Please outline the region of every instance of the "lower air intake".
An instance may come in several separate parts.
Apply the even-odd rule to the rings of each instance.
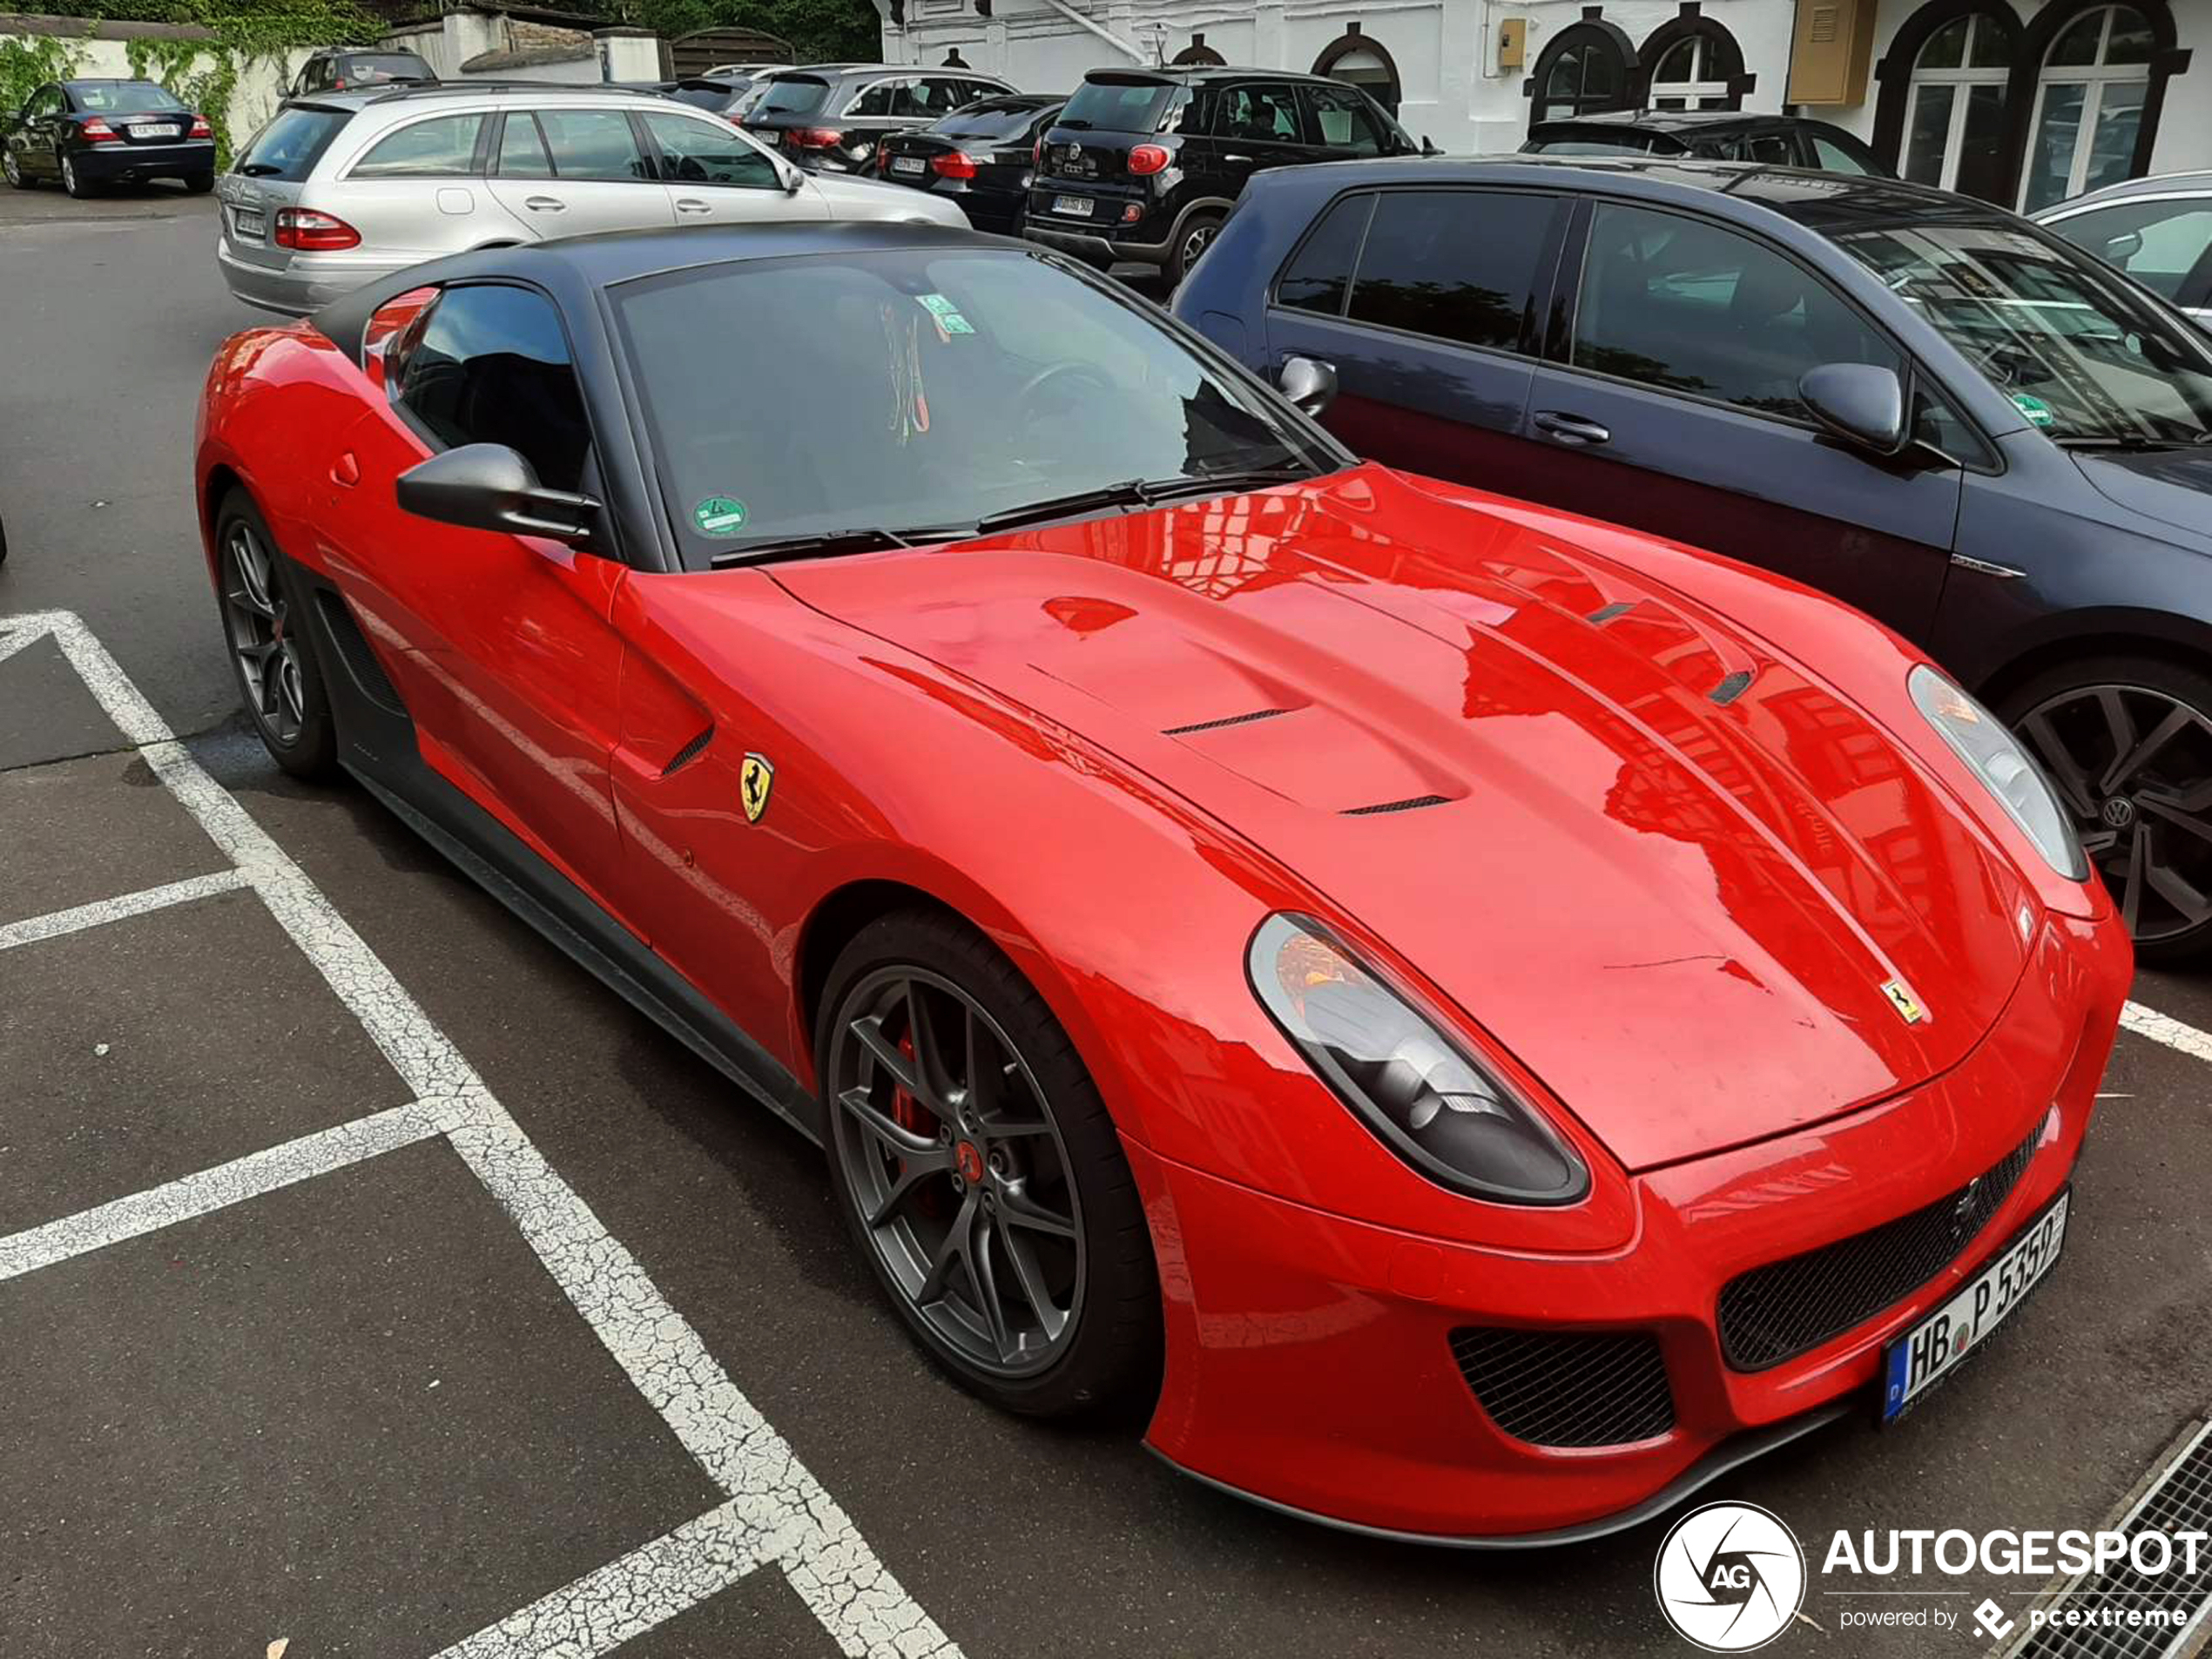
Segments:
[[[1555,1448],[1624,1445],[1656,1438],[1673,1428],[1675,1415],[1669,1381],[1657,1340],[1647,1332],[1572,1333],[1468,1327],[1451,1333],[1453,1355],[1479,1404],[1504,1433],[1531,1444]]]

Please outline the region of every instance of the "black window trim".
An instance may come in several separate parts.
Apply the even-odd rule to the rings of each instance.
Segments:
[[[526,180],[542,176],[534,174],[507,175],[500,168],[504,149],[504,134],[509,123],[519,118],[529,123],[536,135],[541,151],[546,160],[549,172],[542,177],[557,180],[561,175],[542,125],[537,120],[535,110],[529,109],[502,109],[496,111],[499,118],[487,150],[485,176],[489,180]]]
[[[1614,205],[1689,219],[1740,236],[1800,267],[1898,356],[1907,413],[1923,379],[1959,423],[1981,443],[1991,464],[1980,464],[1937,450],[1949,464],[1986,476],[2000,475],[2006,470],[2002,453],[1968,411],[1967,407],[1889,327],[1797,252],[1739,220],[1705,212],[1683,205],[1593,191],[1578,196],[1575,205],[1575,262],[1570,271],[1562,261],[1558,291],[1565,300],[1546,331],[1542,366],[1572,374],[1820,435],[1826,431],[1816,422],[1582,367],[1570,360],[1586,266],[1590,228],[1599,206]]]
[[[604,438],[593,419],[582,364],[569,320],[556,296],[538,284],[507,274],[462,278],[435,286],[436,293],[409,326],[409,331],[419,329],[415,349],[434,321],[436,311],[452,293],[470,289],[504,287],[538,296],[551,310],[569,354],[569,365],[576,379],[579,408],[589,437],[585,455],[586,486],[597,477],[601,505],[590,539],[578,549],[617,563],[631,563],[623,550],[619,515],[607,501]],[[406,401],[400,390],[406,374],[403,363],[396,373],[387,373],[385,385],[387,401],[399,420],[433,455],[447,453],[453,447],[429,429]],[[389,305],[401,295],[395,295],[383,303]]]
[[[1481,181],[1436,182],[1370,185],[1342,192],[1313,217],[1269,283],[1265,297],[1267,308],[1292,317],[1336,321],[1346,327],[1453,350],[1537,367],[1546,364],[1543,346],[1560,282],[1561,254],[1580,201],[1557,186]],[[1395,194],[1474,192],[1521,194],[1548,199],[1554,204],[1552,219],[1533,266],[1528,304],[1524,310],[1519,342],[1509,347],[1481,345],[1349,316],[1349,307],[1357,290],[1359,268],[1382,197]],[[1279,286],[1303,249],[1340,203],[1363,194],[1373,201],[1348,270],[1344,296],[1334,314],[1287,304],[1279,300]]]

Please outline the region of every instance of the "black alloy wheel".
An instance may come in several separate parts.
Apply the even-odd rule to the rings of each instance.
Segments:
[[[1034,989],[980,934],[948,916],[915,911],[891,915],[862,930],[833,968],[819,1035],[833,1185],[855,1240],[896,1310],[928,1352],[962,1386],[1006,1410],[1058,1417],[1149,1403],[1157,1389],[1161,1308],[1143,1214],[1109,1116],[1066,1036]]]
[[[2212,677],[2158,660],[2122,658],[2074,664],[2039,677],[2006,699],[2003,713],[2046,772],[2072,816],[2086,852],[2110,890],[2145,961],[2173,961],[2212,951]]]
[[[327,778],[336,769],[334,729],[318,664],[293,598],[287,569],[265,523],[241,490],[225,500],[218,517],[219,587],[226,636],[243,700],[265,746],[280,766],[303,778]]]

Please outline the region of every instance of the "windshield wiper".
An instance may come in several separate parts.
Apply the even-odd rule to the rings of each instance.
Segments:
[[[872,526],[754,541],[718,552],[709,557],[710,567],[720,569],[774,560],[823,556],[914,546],[964,538],[974,533],[968,526],[937,526],[894,530]]]
[[[1160,479],[1134,479],[1008,509],[986,516],[974,526],[975,534],[984,535],[1107,508],[1130,506],[1151,507],[1187,495],[1224,491],[1242,485],[1287,482],[1316,476],[1316,468],[1304,462],[1286,462],[1196,471]]]

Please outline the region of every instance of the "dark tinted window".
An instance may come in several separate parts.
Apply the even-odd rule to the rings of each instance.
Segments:
[[[1043,111],[1027,105],[1012,107],[995,100],[976,105],[940,121],[930,130],[948,138],[1007,138],[1025,135]]]
[[[275,178],[295,182],[306,179],[327,148],[351,118],[346,111],[293,106],[280,109],[274,118],[254,137],[234,169],[246,176]]]
[[[1253,142],[1302,143],[1295,88],[1291,84],[1257,83],[1229,88],[1219,96],[1212,129],[1216,136]]]
[[[549,300],[536,293],[514,287],[485,286],[450,288],[438,300],[406,362],[398,393],[399,402],[444,447],[480,442],[510,445],[529,461],[543,485],[571,491],[579,488],[590,440],[575,373],[556,313]]]
[[[1060,117],[1060,125],[1076,128],[1150,134],[1158,130],[1174,89],[1166,84],[1149,81],[1123,82],[1088,79],[1076,88]]]
[[[828,93],[828,84],[819,78],[782,78],[769,82],[749,113],[761,115],[810,115],[820,109]]]
[[[2047,225],[2047,228],[2118,267],[2170,300],[2177,298],[2185,279],[2212,244],[2212,198],[2195,198],[2126,201],[2087,212]]]
[[[558,175],[565,179],[624,181],[651,179],[651,172],[637,145],[625,114],[618,111],[546,109],[536,112]]]
[[[375,144],[351,170],[350,177],[463,177],[474,172],[474,158],[484,117],[479,113],[435,118],[414,123],[397,131]]]
[[[1649,153],[1653,147],[1650,140],[1642,135],[1624,133],[1620,138],[1562,138],[1534,139],[1522,147],[1525,153],[1570,156],[1641,155]]]
[[[1898,354],[1823,282],[1798,263],[1736,232],[1698,219],[1608,203],[1598,206],[1592,223],[1575,324],[1572,359],[1575,366],[1771,414],[1806,419],[1797,383],[1807,370],[1826,363],[1857,362],[1902,368]]]
[[[781,190],[783,179],[774,163],[731,128],[698,118],[651,112],[643,118],[661,154],[664,177],[673,181]]]
[[[885,80],[867,86],[847,103],[841,113],[851,118],[886,118],[899,113],[911,113],[910,82],[900,80]]]
[[[1341,314],[1353,269],[1376,199],[1372,193],[1348,197],[1332,206],[1287,266],[1278,285],[1278,302],[1285,306],[1334,315]]]
[[[1301,89],[1320,144],[1361,157],[1380,155],[1391,147],[1383,123],[1365,95],[1352,89],[1309,84]]]
[[[1359,258],[1348,314],[1353,319],[1494,349],[1518,349],[1556,205],[1554,198],[1513,192],[1405,190],[1381,194]]]
[[[551,160],[534,118],[523,111],[506,115],[496,165],[499,175],[509,178],[546,178],[553,176]]]

